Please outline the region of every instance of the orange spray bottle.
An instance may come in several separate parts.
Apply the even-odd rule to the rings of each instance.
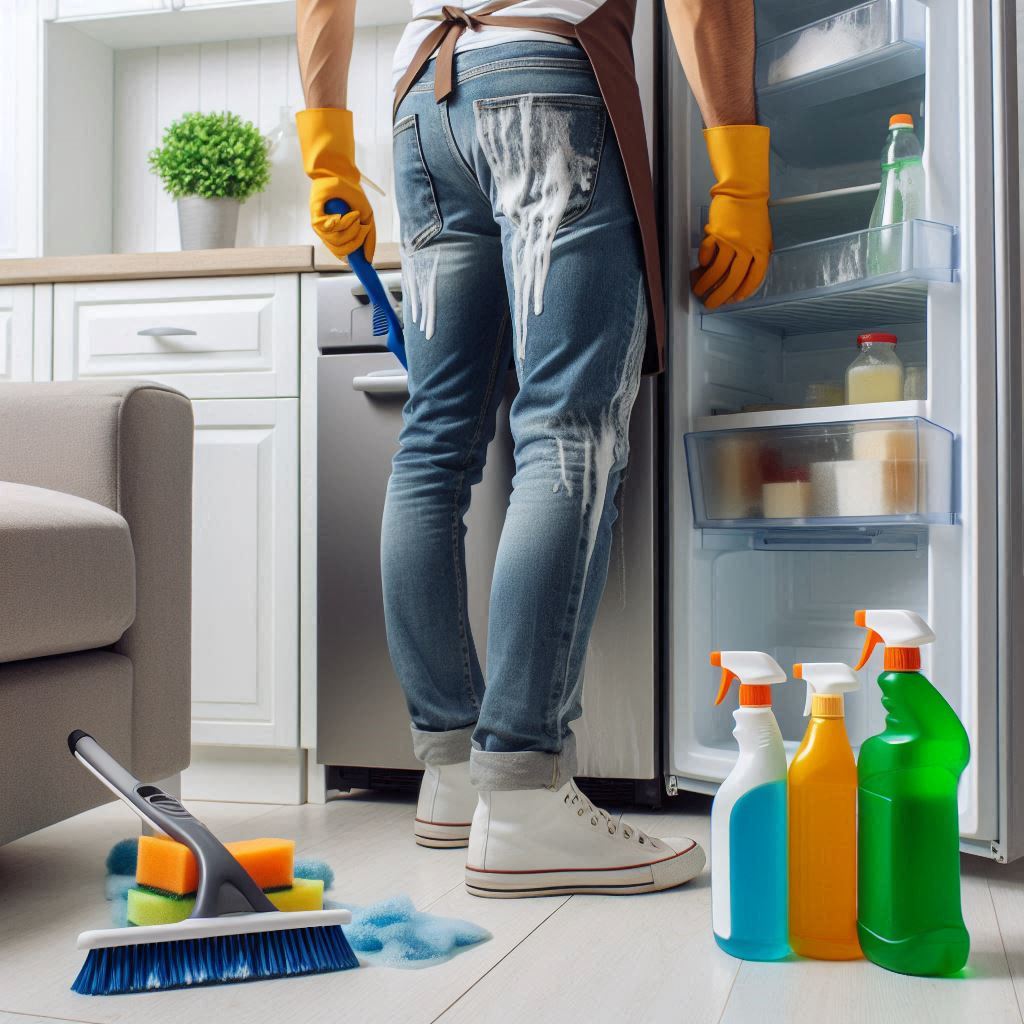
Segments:
[[[858,680],[852,669],[844,663],[810,663],[794,665],[793,674],[807,683],[807,700],[804,713],[812,715],[805,736],[793,759],[788,776],[789,826],[789,921],[791,949],[802,956],[830,960],[859,959],[862,955],[857,932],[857,771],[844,720],[844,693],[858,689]]]

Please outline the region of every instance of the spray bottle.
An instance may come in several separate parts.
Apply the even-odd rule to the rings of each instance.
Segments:
[[[724,651],[711,653],[711,664],[722,669],[721,685],[715,704],[721,704],[735,679],[739,679],[739,707],[734,713],[736,724],[733,734],[740,748],[736,764],[719,789],[712,808],[711,835],[713,928],[717,944],[730,955],[747,960],[774,960],[787,956],[786,793],[787,762],[782,737],[771,708],[771,686],[786,681],[786,674],[768,654],[754,651]]]
[[[920,672],[920,646],[936,639],[921,616],[906,610],[856,611],[855,623],[869,631],[858,668],[864,666],[878,642],[885,645],[884,670],[878,679],[887,713],[885,729],[862,744],[859,761],[858,932],[864,955],[882,967],[904,974],[935,976],[952,974],[965,966],[970,942],[961,913],[957,782],[969,759],[969,740],[961,723],[945,699]]]
[[[807,697],[804,714],[812,716],[804,737],[790,766],[788,781],[789,821],[789,939],[794,952],[807,957],[830,960],[858,959],[862,956],[857,934],[856,813],[857,771],[844,720],[844,694],[860,687],[854,671],[845,663],[810,663],[793,665],[793,674],[807,683]]]

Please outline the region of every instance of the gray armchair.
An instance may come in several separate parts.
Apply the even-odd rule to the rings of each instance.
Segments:
[[[139,777],[152,781],[170,777],[189,765],[190,738],[191,534],[193,422],[190,400],[172,389],[142,381],[0,384],[0,845],[111,799],[110,794],[70,757],[65,739],[75,727],[89,731]]]

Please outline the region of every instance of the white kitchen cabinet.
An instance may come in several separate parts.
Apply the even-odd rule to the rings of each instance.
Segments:
[[[54,295],[54,380],[120,377],[143,377],[164,382],[194,399],[287,397],[298,396],[298,275],[297,274],[109,282],[56,285]]]
[[[32,379],[34,322],[34,303],[33,286],[27,285],[0,287],[0,381],[27,381]]]
[[[193,402],[196,424],[193,553],[193,739],[194,743],[295,748],[298,744],[298,546],[298,398],[231,401],[213,400]]]

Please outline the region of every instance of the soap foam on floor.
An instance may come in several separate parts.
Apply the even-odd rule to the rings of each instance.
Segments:
[[[437,965],[449,959],[462,949],[492,938],[491,934],[479,926],[463,920],[440,917],[417,911],[409,896],[400,895],[366,906],[345,902],[325,901],[325,907],[342,907],[352,912],[352,922],[343,929],[352,948],[370,964],[406,969],[415,969]]]

